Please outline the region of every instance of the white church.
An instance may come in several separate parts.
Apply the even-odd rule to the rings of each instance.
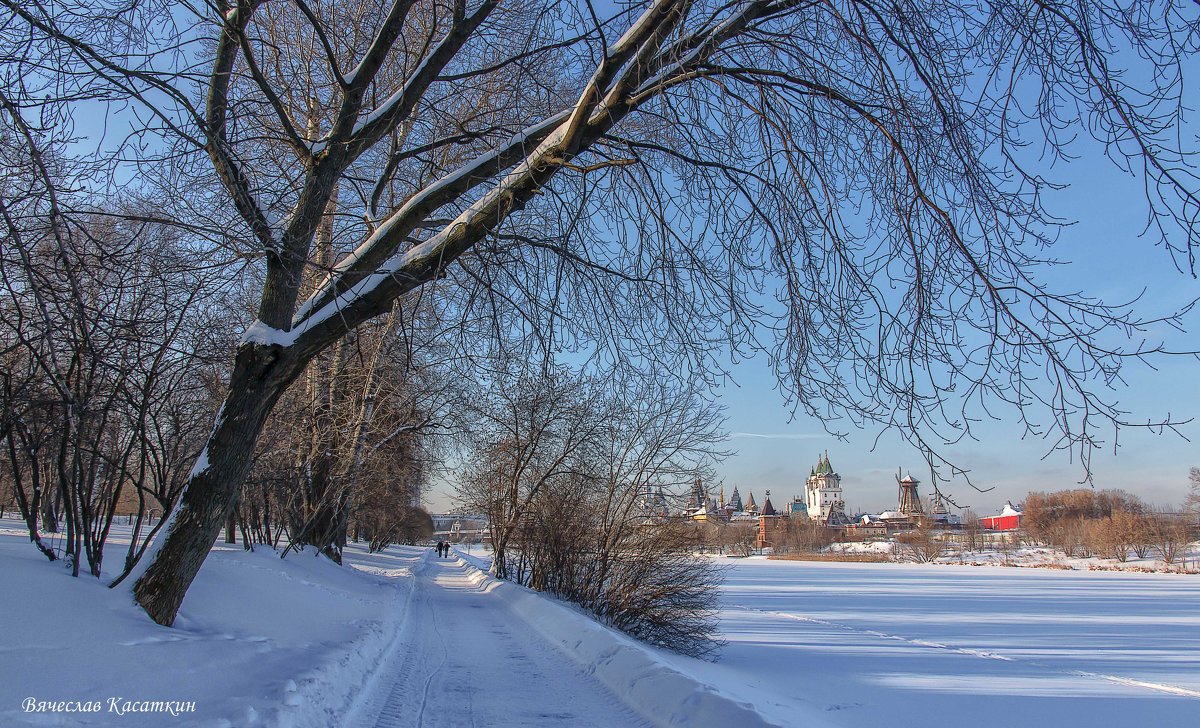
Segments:
[[[806,511],[810,519],[829,524],[837,524],[846,522],[845,507],[843,499],[840,475],[833,470],[827,452],[819,457],[817,465],[811,469],[806,483],[805,496]]]

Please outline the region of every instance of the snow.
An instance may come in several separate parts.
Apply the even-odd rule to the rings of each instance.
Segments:
[[[736,560],[722,590],[721,632],[728,642],[717,665],[668,657],[701,679],[726,686],[731,695],[754,704],[766,719],[797,725],[794,716],[820,712],[824,724],[851,728],[861,726],[1087,726],[1194,725],[1200,712],[1200,580],[1193,576],[923,565],[779,561],[753,558]]]
[[[308,552],[288,556],[218,544],[198,576],[173,629],[156,626],[130,601],[127,589],[105,589],[105,579],[74,578],[36,553],[16,519],[0,520],[0,609],[6,628],[0,662],[0,725],[407,726],[784,726],[856,728],[870,726],[1091,726],[1194,725],[1200,706],[1200,576],[926,565],[718,559],[729,570],[720,597],[720,635],[728,642],[714,664],[647,647],[542,594],[491,579],[479,551],[435,560],[430,549],[397,546],[377,555],[351,544],[342,568]],[[138,708],[163,700],[195,706],[175,717],[158,712],[111,713],[112,700]],[[98,713],[24,712],[21,704],[31,697],[36,704],[68,701],[62,708],[99,703]]]
[[[173,629],[155,625],[131,602],[127,588],[106,589],[111,572],[99,580],[72,577],[57,563],[49,563],[30,546],[17,521],[7,518],[0,522],[0,612],[6,619],[0,664],[0,725],[95,725],[154,726],[165,725],[240,726],[259,725],[328,726],[347,711],[362,684],[392,643],[412,581],[408,577],[420,566],[424,549],[393,549],[381,556],[357,552],[355,569],[340,568],[310,554],[294,554],[283,560],[268,549],[245,553],[240,546],[218,545],[199,573]],[[111,697],[123,701],[182,701],[195,703],[195,710],[175,718],[155,712],[118,715],[108,710]],[[103,710],[93,713],[24,712],[21,705],[28,697],[38,701],[97,701]]]
[[[295,332],[287,332],[270,326],[257,319],[248,326],[241,339],[241,343],[253,343],[261,345],[278,345],[284,347],[290,346],[295,340]]]
[[[544,133],[546,129],[565,120],[569,112],[563,111],[531,125],[511,137],[507,142],[463,165],[421,190],[385,219],[368,238],[353,251],[337,263],[311,296],[301,304],[293,318],[293,330],[304,324],[311,327],[308,319],[313,318],[315,305],[327,296],[330,286],[337,276],[351,269],[375,247],[392,235],[394,228],[402,222],[411,222],[411,211],[449,187],[459,184],[466,177],[478,174],[487,167],[495,165],[498,156],[504,151],[523,144],[528,140]],[[385,274],[380,280],[398,271],[407,260],[402,252],[391,257],[380,269]],[[333,305],[335,312],[354,299],[343,294]],[[349,293],[361,296],[373,289],[375,285],[354,287]],[[462,216],[443,230],[443,236],[462,220]],[[423,250],[430,250],[429,240],[419,246]],[[328,311],[321,315],[319,320],[323,320],[330,315]]]
[[[208,470],[210,464],[209,459],[208,447],[206,445],[199,454],[195,463],[189,475],[189,479],[194,478]]]
[[[1001,517],[1018,515],[1022,515],[1021,511],[1016,509],[1010,502],[1006,502],[1000,514]]]

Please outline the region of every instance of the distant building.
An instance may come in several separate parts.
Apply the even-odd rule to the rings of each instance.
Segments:
[[[701,522],[716,521],[720,520],[720,510],[715,499],[710,497],[700,478],[696,478],[688,501],[688,505],[683,514],[685,518]]]
[[[827,452],[818,461],[817,465],[810,469],[810,475],[806,482],[805,497],[805,511],[810,519],[831,525],[842,524],[846,522],[840,475],[833,470]]]
[[[979,520],[982,527],[989,530],[1002,531],[1011,531],[1020,528],[1022,512],[1013,506],[1010,502],[1006,502],[1004,507],[999,515],[983,517]]]
[[[923,510],[918,491],[919,481],[909,474],[901,480],[897,474],[898,494],[898,506],[897,511],[907,517],[923,515]]]
[[[956,529],[962,526],[961,520],[958,515],[951,513],[947,504],[947,500],[943,494],[937,489],[935,484],[935,491],[932,512],[931,510],[930,517],[935,524],[943,528]]]
[[[448,513],[444,514],[431,514],[435,537],[455,541],[467,540],[472,541],[486,540],[488,536],[488,521],[485,515],[479,514],[457,513]]]
[[[807,506],[804,500],[801,496],[795,496],[792,500],[784,505],[783,514],[789,518],[808,518]]]
[[[745,510],[739,492],[738,487],[735,485],[731,496],[727,504],[723,504],[726,506],[733,512],[740,512]]]
[[[786,527],[787,520],[780,517],[776,512],[770,500],[770,492],[769,489],[766,493],[766,499],[761,511],[758,516],[758,531],[755,544],[758,549],[773,548],[778,545]]]
[[[643,516],[650,521],[666,518],[669,514],[670,510],[668,501],[660,484],[652,491],[648,488],[642,495],[640,501]]]

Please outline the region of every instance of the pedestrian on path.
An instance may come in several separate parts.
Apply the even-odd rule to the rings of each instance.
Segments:
[[[439,559],[442,555],[444,545],[442,541],[439,540],[436,545],[437,552]]]

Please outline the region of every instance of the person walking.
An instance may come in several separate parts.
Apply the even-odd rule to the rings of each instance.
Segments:
[[[436,548],[439,559],[442,555],[444,545],[442,541],[439,540],[436,545]]]

